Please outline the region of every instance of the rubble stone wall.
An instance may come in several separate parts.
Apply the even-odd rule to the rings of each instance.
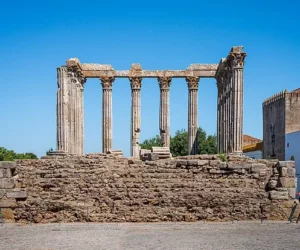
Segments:
[[[8,221],[45,223],[50,222],[146,222],[169,221],[193,221],[202,220],[213,221],[271,219],[286,219],[292,205],[295,192],[295,167],[292,161],[284,162],[261,160],[255,160],[244,157],[235,158],[231,157],[223,161],[216,156],[200,155],[153,161],[141,161],[110,155],[97,155],[48,157],[40,160],[20,160],[15,163],[0,163],[0,205],[4,219]]]

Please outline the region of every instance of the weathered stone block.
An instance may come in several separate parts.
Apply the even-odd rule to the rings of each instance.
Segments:
[[[222,161],[216,160],[210,160],[209,163],[210,166],[215,166],[220,165],[218,164]]]
[[[146,160],[145,163],[147,165],[153,166],[157,166],[157,163],[154,161],[150,161]]]
[[[287,168],[287,177],[295,178],[296,174],[296,169],[294,168]]]
[[[295,178],[280,177],[279,180],[280,185],[283,187],[290,188],[294,188],[295,186]]]
[[[250,164],[243,164],[233,163],[229,163],[228,165],[228,169],[236,170],[240,169],[244,169],[247,170],[251,168],[253,166]]]
[[[1,209],[2,215],[4,220],[14,220],[14,214],[12,209],[10,208],[3,208]]]
[[[16,162],[8,161],[0,161],[0,168],[11,168],[12,169],[16,168]]]
[[[279,161],[278,163],[278,167],[283,167],[294,168],[295,166],[295,162],[293,161]]]
[[[283,192],[281,191],[273,191],[275,190],[269,192],[270,198],[270,199],[275,200],[288,200],[289,197],[288,192],[288,191]]]
[[[1,179],[0,180],[0,188],[7,189],[9,189],[14,188],[15,184],[14,180],[11,178],[3,178]]]
[[[289,197],[293,199],[297,198],[296,197],[296,188],[290,188],[288,189],[289,195]]]
[[[4,194],[5,196],[6,190],[5,189],[0,189],[0,199],[3,198]]]
[[[198,166],[203,166],[208,164],[209,163],[208,160],[198,160],[197,163]],[[184,164],[183,163],[183,165],[184,165]]]
[[[287,169],[289,168],[285,167],[279,167],[278,170],[279,176],[282,177],[286,177],[287,175]]]
[[[188,166],[197,166],[198,165],[198,161],[196,160],[188,160],[187,163]]]
[[[176,166],[181,166],[182,165],[186,166],[187,165],[187,161],[185,160],[177,160]]]
[[[128,160],[128,164],[141,164],[142,162],[142,160],[131,158],[129,159]]]
[[[292,208],[295,204],[299,204],[299,201],[297,200],[288,200],[290,201],[283,202],[283,207],[286,208]]]
[[[0,178],[3,178],[4,176],[4,169],[0,169]]]
[[[11,199],[9,199],[5,197],[3,197],[0,201],[0,207],[4,208],[9,207],[16,207],[17,205],[16,200],[14,199],[9,198]]]
[[[218,166],[218,168],[223,169],[227,169],[228,167],[226,162],[221,162]]]
[[[272,189],[274,189],[277,185],[277,181],[275,180],[270,180],[268,183],[268,187]]]
[[[7,193],[7,197],[10,198],[17,198],[15,199],[22,198],[27,198],[27,194],[26,191],[8,191]]]
[[[159,155],[156,153],[151,153],[150,156],[151,160],[154,161],[159,160]]]
[[[0,169],[0,173],[1,171],[2,170],[3,170],[4,177],[7,178],[11,178],[12,176],[12,170],[9,168],[6,169]]]
[[[267,170],[267,168],[265,164],[252,164],[251,168],[252,172],[257,173],[263,172]]]

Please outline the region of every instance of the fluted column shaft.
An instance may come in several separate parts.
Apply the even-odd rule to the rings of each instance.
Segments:
[[[114,77],[102,77],[100,78],[102,85],[102,147],[103,153],[107,153],[108,151],[112,150],[112,84],[114,80]]]
[[[218,85],[218,89],[217,104],[217,151],[220,152],[220,90]]]
[[[81,79],[81,84],[78,89],[78,101],[79,105],[78,110],[78,131],[79,129],[78,136],[78,153],[79,155],[83,155],[84,153],[84,103],[83,96],[84,88],[83,86],[85,82],[85,79]]]
[[[140,94],[142,77],[130,77],[131,89],[131,156],[138,158],[140,153],[139,138],[140,138],[141,126],[141,99]]]
[[[230,56],[232,68],[232,102],[233,100],[232,113],[232,153],[242,154],[243,150],[243,74],[244,58],[246,57],[246,53],[237,53],[231,52]]]
[[[233,135],[232,137],[233,143],[232,152],[235,153],[242,153],[243,151],[243,68],[234,68],[233,71],[233,108],[232,127],[232,131]]]
[[[228,83],[224,82],[224,113],[224,153],[227,153],[228,145],[228,97],[227,88],[227,84]]]
[[[81,77],[80,73],[73,71],[68,71],[68,93],[69,97],[68,108],[68,121],[69,125],[68,130],[68,147],[67,152],[71,154],[76,154],[78,155],[83,154],[83,130],[82,126],[83,122],[83,108],[82,99],[83,95],[81,93],[85,79]]]
[[[232,113],[234,112],[232,98],[233,98],[232,85],[232,81],[231,74],[230,71],[227,75],[226,80],[228,88],[228,146],[227,151],[228,153],[232,152],[233,144],[232,127]]]
[[[223,150],[223,138],[224,134],[223,133],[223,87],[221,87],[220,92],[220,126],[219,143],[219,152],[221,153],[225,152]]]
[[[218,77],[217,80],[218,95],[217,104],[217,150],[219,153],[223,153],[222,143],[223,143],[223,103],[223,90],[222,81],[222,77]]]
[[[159,77],[158,79],[160,90],[160,101],[159,122],[159,126],[162,145],[165,147],[170,147],[170,107],[169,92],[171,81],[171,77]]]
[[[68,83],[67,68],[65,67],[61,67],[57,69],[57,81],[58,86],[57,97],[57,150],[60,151],[64,152],[68,152],[69,124],[68,116],[69,110],[69,102]]]
[[[188,99],[188,154],[190,155],[194,155],[198,153],[198,140],[197,136],[198,128],[198,89],[199,77],[186,77],[186,82],[187,80],[189,94]]]

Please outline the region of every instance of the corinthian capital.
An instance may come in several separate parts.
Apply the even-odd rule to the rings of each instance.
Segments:
[[[186,78],[187,84],[189,89],[198,89],[199,77],[195,77],[189,76],[187,77]]]
[[[158,77],[158,80],[160,89],[169,89],[170,87],[172,78],[170,77],[165,76],[161,77]]]
[[[244,61],[247,54],[244,52],[230,52],[229,57],[229,61],[232,63],[229,63],[233,66],[231,67],[242,67],[240,68],[244,67]]]
[[[131,85],[131,89],[141,89],[142,81],[142,77],[129,77],[129,78]]]
[[[115,78],[111,76],[102,76],[104,77],[100,77],[101,82],[103,89],[111,89],[112,87],[113,81],[114,83]]]

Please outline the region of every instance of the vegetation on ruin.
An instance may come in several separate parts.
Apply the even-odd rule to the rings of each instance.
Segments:
[[[13,161],[17,159],[38,159],[38,157],[33,153],[17,153],[13,151],[15,150],[9,150],[4,147],[0,147],[0,161]]]
[[[175,135],[170,137],[170,150],[173,156],[181,156],[188,155],[188,132],[183,129],[181,130],[176,131]],[[216,136],[214,135],[207,135],[207,133],[200,127],[199,126],[197,135],[198,137],[198,150],[199,154],[216,154],[217,152]],[[154,137],[143,141],[140,145],[142,149],[150,149],[154,146],[162,146],[162,145],[159,134]]]
[[[222,162],[224,162],[228,159],[227,158],[226,154],[223,154],[221,153],[217,155],[219,156],[219,157]]]

